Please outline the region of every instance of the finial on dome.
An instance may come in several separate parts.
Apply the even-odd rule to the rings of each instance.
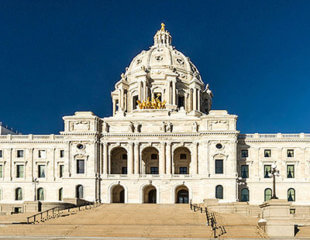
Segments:
[[[165,31],[165,24],[163,23],[161,23],[161,29],[159,30],[164,31]]]
[[[157,32],[154,37],[154,45],[157,46],[170,46],[171,44],[171,36],[169,32],[165,29],[165,24],[163,23],[161,23],[161,29],[157,31]]]

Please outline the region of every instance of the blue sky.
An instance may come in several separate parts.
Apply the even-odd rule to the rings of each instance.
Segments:
[[[63,129],[62,115],[71,115],[78,110],[89,110],[101,117],[110,116],[112,111],[110,93],[133,57],[153,44],[153,36],[160,27],[162,21],[173,36],[173,45],[191,59],[199,70],[205,83],[209,83],[214,94],[213,109],[226,109],[230,113],[239,115],[237,128],[243,133],[275,133],[310,132],[310,1],[249,1],[226,1],[222,0],[184,1],[179,0],[153,1],[102,1],[14,0],[0,0],[0,72],[1,94],[0,120],[23,133],[43,134],[57,133]]]

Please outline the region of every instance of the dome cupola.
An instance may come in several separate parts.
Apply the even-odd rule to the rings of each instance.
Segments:
[[[123,113],[131,113],[142,110],[152,108],[165,109],[171,111],[186,111],[186,113],[198,114],[207,114],[211,108],[212,98],[212,93],[208,86],[206,87],[202,80],[199,72],[195,65],[184,54],[177,50],[171,45],[172,39],[171,35],[165,28],[165,24],[162,23],[160,28],[156,33],[154,37],[154,43],[147,52],[144,50],[135,57],[134,57],[125,73],[121,74],[121,79],[115,84],[115,89],[112,93],[113,109],[113,114],[120,110]],[[152,99],[154,100],[152,105]]]

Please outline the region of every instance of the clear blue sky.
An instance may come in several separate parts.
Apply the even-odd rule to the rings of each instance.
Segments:
[[[310,1],[249,1],[217,1],[193,1],[170,0],[162,1],[136,1],[48,0],[0,0],[0,72],[1,94],[0,120],[26,134],[30,133],[37,134],[57,133],[63,129],[62,115],[70,115],[79,110],[89,110],[101,117],[110,116],[112,111],[110,93],[133,57],[143,49],[147,49],[153,44],[153,36],[163,21],[173,37],[173,45],[192,60],[199,70],[205,83],[209,83],[214,94],[213,109],[224,109],[239,116],[238,129],[243,133],[310,132]]]

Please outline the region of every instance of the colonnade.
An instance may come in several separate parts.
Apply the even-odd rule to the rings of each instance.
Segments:
[[[193,175],[198,174],[198,148],[199,144],[195,142],[188,146],[184,146],[179,143],[166,142],[156,143],[141,143],[137,142],[119,143],[112,142],[110,143],[104,141],[101,154],[103,155],[102,159],[101,168],[101,174],[107,175],[111,174],[112,150],[119,147],[124,148],[127,152],[127,175],[132,175],[143,174],[142,167],[142,154],[145,149],[150,147],[156,149],[158,153],[158,172],[159,175],[169,175],[174,174],[174,154],[177,149],[183,148],[187,149],[190,154],[189,174]]]

